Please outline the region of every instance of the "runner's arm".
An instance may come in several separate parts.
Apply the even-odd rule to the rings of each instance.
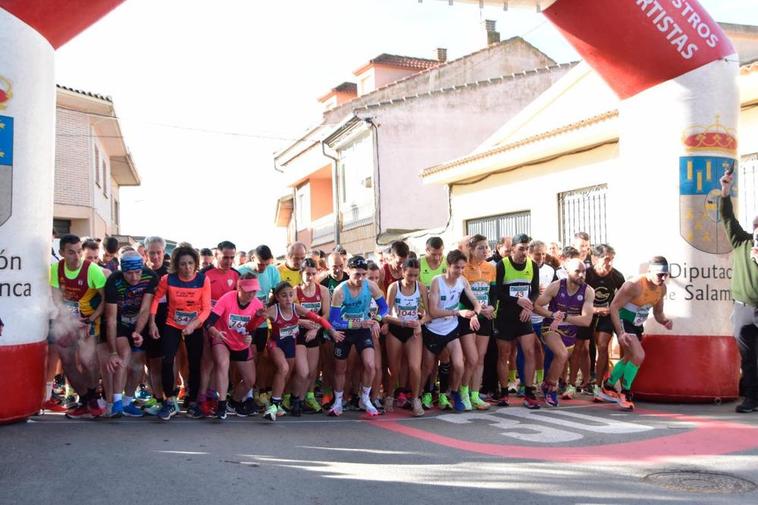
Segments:
[[[105,307],[104,311],[105,313],[104,317],[106,328],[106,334],[107,344],[111,355],[117,354],[117,347],[116,343],[117,335],[117,318],[118,306],[114,303],[102,303]]]
[[[143,297],[134,332],[141,334],[147,325],[149,321],[150,315],[150,308],[152,303],[153,294],[148,293],[144,293]]]
[[[464,292],[466,296],[467,296],[473,307],[473,311],[477,316],[481,311],[482,307],[479,301],[474,294],[467,279],[463,278],[464,288]]]
[[[610,315],[616,334],[620,336],[625,333],[623,325],[621,320],[619,311],[637,295],[637,284],[632,281],[626,281],[615,295],[610,307]]]
[[[560,281],[553,281],[545,289],[543,293],[539,295],[534,304],[534,313],[546,318],[554,318],[554,313],[547,308],[550,302],[556,295],[560,285]]]
[[[399,280],[391,284],[388,289],[387,295],[388,311],[387,315],[383,318],[383,322],[385,322],[396,325],[400,326],[404,326],[403,321],[399,318],[394,316],[395,311],[394,310],[396,294],[398,287]]]
[[[585,299],[582,308],[581,315],[574,315],[566,316],[564,321],[577,326],[587,327],[591,324],[594,314],[594,290],[589,286],[587,286],[585,292]]]
[[[672,321],[666,318],[664,311],[664,300],[667,290],[666,286],[664,284],[663,289],[663,295],[661,299],[654,305],[653,310],[653,316],[657,322],[665,327],[670,330],[672,327]]]

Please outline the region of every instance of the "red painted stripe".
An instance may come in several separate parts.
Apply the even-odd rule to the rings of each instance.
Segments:
[[[545,16],[554,23],[578,52],[608,83],[623,100],[651,87],[734,53],[734,48],[719,26],[699,4],[697,0],[671,0],[666,2],[650,0],[559,0],[544,11]]]
[[[52,46],[56,49],[83,31],[125,0],[0,0],[0,7],[20,19],[33,28],[48,40]]]
[[[697,427],[684,433],[631,442],[611,444],[565,447],[541,447],[518,445],[489,444],[459,439],[433,433],[419,429],[397,422],[383,422],[372,425],[381,428],[431,443],[467,452],[507,458],[577,463],[608,461],[614,462],[623,461],[654,461],[666,458],[681,456],[707,456],[728,454],[751,449],[758,447],[758,438],[753,427],[734,423],[708,420],[690,416],[652,411],[635,411],[640,414],[646,414],[666,418],[671,421],[695,423]],[[465,433],[466,429],[465,425],[461,425],[461,431]]]
[[[47,341],[29,344],[0,346],[0,424],[26,419],[39,411],[43,397],[45,384],[45,371],[47,355]]]

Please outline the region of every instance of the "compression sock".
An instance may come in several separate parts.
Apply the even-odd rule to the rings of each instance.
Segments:
[[[133,403],[133,399],[134,400],[132,396],[128,396],[124,395],[123,398],[123,404],[125,407]]]
[[[515,382],[517,378],[517,370],[513,369],[509,371],[509,375],[508,378],[509,382]]]
[[[628,361],[623,374],[622,389],[627,390],[631,389],[632,384],[638,372],[639,368],[638,366]]]
[[[538,384],[543,382],[544,378],[544,369],[537,369],[535,372],[535,383]]]
[[[624,374],[625,369],[627,365],[626,361],[621,360],[617,362],[612,371],[610,377],[608,381],[610,385],[615,385]]]

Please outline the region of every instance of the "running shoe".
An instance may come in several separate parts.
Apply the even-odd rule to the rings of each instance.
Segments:
[[[463,403],[465,411],[469,411],[474,410],[470,399],[469,386],[461,386],[459,390],[461,402]]]
[[[146,406],[142,409],[145,414],[153,416],[157,416],[163,406],[161,402],[158,402],[148,407]]]
[[[202,408],[196,403],[191,403],[189,407],[187,408],[186,413],[187,417],[194,419],[199,419],[210,416],[210,411],[207,416]],[[206,401],[202,403],[207,403]]]
[[[421,398],[421,402],[422,406],[425,410],[428,410],[432,408],[433,404],[433,400],[432,393],[428,392],[424,392]]]
[[[395,401],[395,405],[399,408],[407,408],[410,400],[408,396],[405,392],[400,392],[397,396]]]
[[[215,418],[220,421],[226,420],[227,418],[227,413],[228,403],[224,401],[220,401],[216,410],[215,414]]]
[[[216,399],[215,393],[214,391],[213,396],[209,395],[208,394],[206,402],[208,407],[208,412],[207,417],[209,417],[213,415],[216,411],[218,407],[218,399]]]
[[[333,393],[330,391],[324,391],[324,392],[321,399],[321,407],[325,407],[333,402]]]
[[[199,410],[201,414],[200,417],[212,417],[215,411],[212,407],[210,402],[206,400],[207,401],[202,401],[196,404],[196,406]],[[189,410],[193,407],[188,406],[187,411],[189,415]]]
[[[342,415],[343,413],[343,409],[341,403],[342,402],[334,402],[331,408],[327,411],[327,415],[333,417],[337,417]]]
[[[596,385],[593,385],[593,401],[597,403],[599,403],[604,401],[603,399],[600,395],[601,390],[600,386]]]
[[[421,400],[418,398],[414,398],[411,403],[412,407],[412,415],[415,417],[420,417],[424,415],[424,409]]]
[[[121,418],[124,414],[123,400],[118,400],[112,404],[109,416],[111,418]]]
[[[270,405],[270,393],[266,392],[261,392],[254,395],[254,399],[260,408],[265,409]]]
[[[96,418],[102,416],[106,413],[106,405],[102,404],[100,399],[92,398],[88,403],[88,407],[91,415]]]
[[[438,397],[438,408],[441,410],[453,410],[453,406],[450,401],[446,394],[442,393],[440,393]]]
[[[145,414],[142,409],[136,406],[134,401],[123,408],[123,415],[129,417],[141,417]]]
[[[65,406],[58,402],[51,399],[46,401],[42,403],[42,409],[46,411],[55,412],[65,412],[68,410]]]
[[[393,396],[387,395],[389,396],[385,396],[382,403],[384,408],[385,413],[386,412],[393,412],[394,409],[395,399]]]
[[[241,410],[238,410],[237,413],[238,416],[255,416],[258,412],[258,408],[255,402],[251,397],[242,402]]]
[[[546,393],[544,397],[544,401],[547,407],[558,407],[559,405],[558,394],[556,390],[551,390]]]
[[[568,385],[565,390],[561,395],[561,398],[569,400],[574,398],[574,397],[577,393],[577,389],[576,387],[572,385]]]
[[[179,401],[183,401],[187,395],[186,394],[186,388],[183,386],[182,385],[179,389],[177,396],[177,398]]]
[[[177,414],[179,410],[178,406],[175,402],[170,400],[165,400],[157,415],[161,420],[166,421],[170,420],[173,416]]]
[[[462,395],[459,391],[453,391],[452,393],[454,410],[457,412],[462,412],[466,410],[472,410],[467,408],[466,404],[463,400]]]
[[[599,397],[603,400],[610,403],[618,403],[620,399],[619,393],[606,381],[604,381],[599,393]]]
[[[284,395],[283,396],[281,405],[286,411],[290,411],[292,408],[291,394],[288,393]]]
[[[470,405],[477,410],[487,410],[491,407],[488,403],[482,400],[478,391],[472,391],[470,394]]]
[[[523,406],[528,409],[535,410],[540,408],[540,404],[538,400],[533,393],[531,394],[526,394],[523,401]]]
[[[142,401],[146,401],[152,398],[152,396],[150,392],[144,384],[140,384],[136,392],[135,397],[138,400]]]
[[[245,415],[241,412],[243,409],[242,403],[231,399],[226,402],[225,408],[227,415],[244,417]]]
[[[161,403],[161,402],[154,397],[152,397],[142,403],[142,407],[145,408],[150,408],[157,405],[160,407]]]
[[[758,411],[758,401],[745,397],[741,403],[735,407],[735,411],[738,413],[749,413],[754,411]]]
[[[291,412],[294,417],[298,417],[302,416],[303,408],[303,403],[301,399],[299,398],[294,398],[292,401],[292,405]]]
[[[376,407],[372,404],[371,400],[368,398],[361,397],[359,401],[359,408],[363,410],[370,416],[378,416],[379,412]]]
[[[70,419],[92,419],[93,417],[88,406],[86,405],[80,405],[73,409],[69,409],[66,413],[65,416]]]
[[[516,381],[512,381],[508,383],[508,392],[512,394],[516,394],[522,386]]]
[[[518,398],[519,397],[524,397],[525,395],[525,386],[521,385],[519,385],[517,391],[515,392]],[[509,394],[512,393],[509,388],[509,391],[508,389]]]
[[[499,407],[506,407],[510,406],[509,400],[509,396],[506,392],[506,394],[501,395],[496,404]]]
[[[278,417],[282,417],[287,415],[287,411],[285,410],[281,404],[275,406],[277,406],[277,415]]]
[[[634,410],[634,404],[632,401],[632,396],[629,390],[622,390],[619,396],[618,404],[621,409],[630,411]]]
[[[322,411],[322,407],[312,393],[309,393],[305,399],[303,411],[306,413],[317,413]]]
[[[277,405],[271,404],[266,410],[263,416],[263,418],[272,422],[276,421],[277,417]]]

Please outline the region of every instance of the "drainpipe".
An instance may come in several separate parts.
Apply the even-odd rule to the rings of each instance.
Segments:
[[[337,165],[340,160],[336,157],[327,153],[326,148],[326,142],[321,141],[322,154],[326,157],[332,160],[332,183],[333,209],[335,214],[334,231],[334,236],[335,246],[340,244],[341,211],[340,206],[340,199],[338,193],[337,177],[338,173],[338,169]]]

